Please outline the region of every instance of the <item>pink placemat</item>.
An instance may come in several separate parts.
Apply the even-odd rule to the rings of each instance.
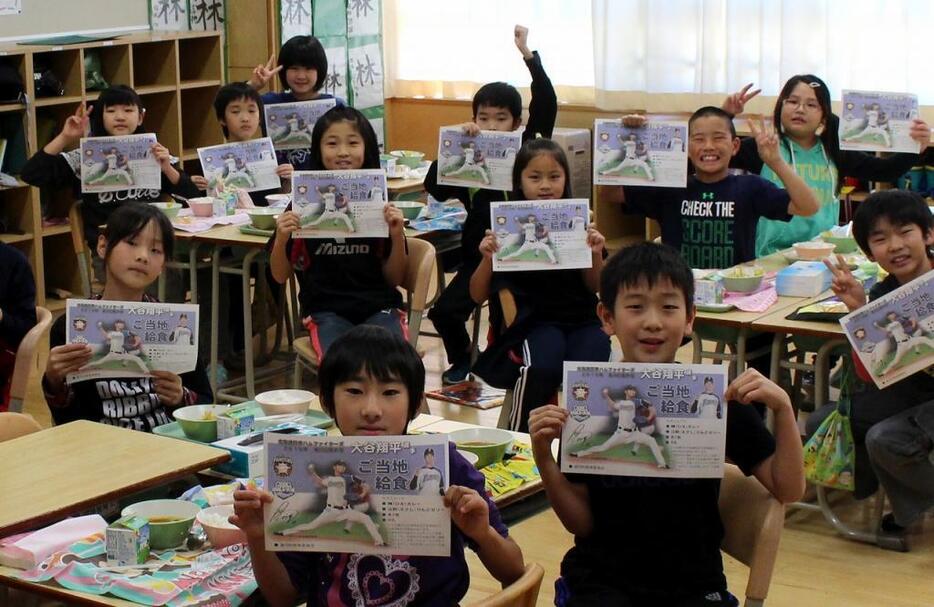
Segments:
[[[752,312],[764,312],[777,302],[778,296],[775,287],[774,274],[770,277],[766,277],[760,286],[756,291],[749,293],[741,293],[726,291],[723,298],[723,303],[732,305],[741,311]]]

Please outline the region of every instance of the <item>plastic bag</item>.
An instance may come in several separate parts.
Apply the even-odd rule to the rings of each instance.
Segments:
[[[850,405],[850,394],[852,387],[852,362],[847,358],[843,358],[844,367],[841,376],[841,393],[837,408],[822,422],[818,429],[808,440],[804,446],[804,466],[807,479],[813,483],[832,488],[853,491],[855,487],[855,458],[854,443],[849,415]]]

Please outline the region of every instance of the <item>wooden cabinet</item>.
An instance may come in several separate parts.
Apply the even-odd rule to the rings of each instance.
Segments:
[[[158,140],[183,161],[186,171],[199,173],[196,148],[223,142],[222,132],[214,116],[212,101],[224,80],[224,46],[221,32],[150,32],[119,37],[114,39],[60,47],[21,45],[0,46],[0,63],[14,67],[24,81],[28,103],[0,103],[0,138],[25,141],[25,146],[9,145],[2,171],[17,176],[27,158],[41,148],[59,132],[65,119],[83,102],[96,99],[99,91],[85,89],[84,62],[86,53],[96,53],[100,60],[102,76],[110,84],[128,84],[140,94],[146,113],[143,124],[146,132],[155,132]],[[43,218],[65,218],[74,200],[70,191],[44,191],[19,183],[16,187],[0,189],[0,240],[20,248],[28,257],[36,277],[38,303],[54,310],[64,307],[64,301],[49,297],[54,289],[64,289],[74,293],[80,292],[79,275],[69,225],[43,225]],[[32,75],[35,64],[53,72],[63,85],[64,95],[37,97]]]

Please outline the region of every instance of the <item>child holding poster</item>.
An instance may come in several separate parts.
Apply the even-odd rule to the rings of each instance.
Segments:
[[[424,557],[397,555],[267,551],[263,509],[273,502],[272,494],[259,490],[235,491],[233,523],[245,531],[255,577],[265,598],[273,606],[293,606],[300,595],[307,596],[308,604],[323,605],[338,602],[348,605],[362,604],[366,599],[383,604],[457,604],[468,590],[469,574],[464,555],[465,545],[474,549],[493,577],[506,586],[520,577],[524,569],[521,551],[510,537],[493,502],[485,493],[484,478],[449,444],[448,454],[450,482],[443,499],[452,521],[450,557]],[[379,327],[356,327],[335,342],[319,368],[321,406],[335,419],[342,434],[349,437],[405,435],[408,422],[418,414],[424,390],[424,365],[414,348]],[[374,576],[390,576],[395,583],[363,588],[360,583]]]
[[[272,55],[267,62],[256,66],[248,83],[252,87],[257,90],[263,89],[274,76],[278,75],[283,92],[270,91],[262,94],[262,103],[267,106],[282,104],[295,107],[305,102],[313,101],[317,102],[330,101],[332,105],[342,106],[347,105],[343,99],[322,91],[328,79],[328,59],[321,43],[316,37],[308,35],[300,35],[289,38],[281,47],[276,61]],[[310,142],[301,147],[288,146],[290,149],[277,149],[277,156],[280,163],[288,163],[298,170],[313,170],[311,165],[312,147]],[[310,122],[307,126],[309,131],[313,130],[315,122]],[[315,120],[322,114],[314,110]]]
[[[463,226],[461,240],[461,266],[427,313],[443,342],[449,366],[442,376],[442,382],[446,385],[459,383],[466,379],[471,367],[471,341],[465,326],[475,307],[469,293],[469,285],[472,274],[482,259],[478,247],[490,225],[490,202],[509,199],[510,193],[506,191],[439,185],[439,161],[433,161],[430,166],[424,184],[426,191],[439,201],[457,199],[463,203],[468,214]],[[539,137],[551,138],[557,112],[557,99],[553,86],[544,69],[538,51],[531,51],[528,46],[529,29],[517,24],[513,31],[514,41],[531,75],[531,98],[528,108],[528,118],[521,136],[522,142]],[[472,101],[472,119],[461,125],[461,131],[468,135],[475,135],[482,131],[516,132],[523,124],[522,96],[515,87],[504,82],[494,82],[483,85],[475,94]],[[462,46],[466,53],[468,46]]]
[[[146,112],[141,99],[134,89],[124,85],[114,85],[102,91],[97,99],[89,108],[80,103],[75,113],[67,118],[60,133],[27,161],[22,170],[22,180],[37,187],[70,188],[82,201],[81,209],[86,242],[92,251],[97,246],[99,226],[107,223],[110,215],[117,207],[127,201],[157,202],[166,194],[177,194],[187,198],[197,196],[198,192],[191,180],[177,165],[177,161],[164,146],[153,140],[145,147],[157,161],[162,185],[156,188],[132,186],[132,179],[122,187],[109,188],[114,191],[81,192],[82,161],[80,148],[71,149],[87,136],[86,142],[92,142],[99,137],[116,137],[123,138],[143,132],[143,122]],[[109,150],[101,160],[104,164],[100,179],[114,177],[118,180],[127,174],[118,154]],[[92,256],[95,274],[99,282],[104,280],[104,268],[97,256]]]
[[[509,429],[526,432],[529,411],[553,400],[562,379],[562,364],[564,360],[607,361],[610,353],[609,339],[601,330],[596,314],[596,292],[605,253],[603,237],[592,224],[584,231],[571,230],[569,238],[574,238],[589,247],[588,265],[583,269],[494,272],[494,258],[501,246],[496,233],[489,229],[479,247],[483,257],[470,281],[470,295],[477,305],[490,299],[493,331],[499,333],[478,360],[473,371],[494,387],[505,388],[515,384],[515,395]],[[514,200],[566,202],[571,196],[567,158],[560,146],[548,139],[534,139],[527,142],[517,154],[513,172]],[[509,291],[515,300],[518,313],[516,321],[509,327],[497,327],[499,291]],[[523,224],[535,242],[541,242],[544,234],[537,231],[535,218],[526,218]]]
[[[795,242],[808,241],[839,222],[839,192],[846,176],[864,180],[894,182],[913,166],[920,164],[921,156],[914,154],[894,154],[885,158],[859,151],[842,150],[839,135],[841,119],[832,112],[830,91],[823,79],[811,74],[799,74],[788,79],[779,94],[772,113],[772,121],[780,141],[779,151],[782,157],[815,193],[819,202],[819,210],[811,216],[797,215],[787,222],[764,217],[759,220],[756,232],[755,257],[761,257],[792,246]],[[785,187],[777,172],[767,166],[759,156],[755,138],[742,138],[739,150],[731,160],[730,166],[758,174],[780,187]],[[749,84],[725,99],[722,109],[731,115],[743,114],[746,103],[758,95],[760,90],[749,91],[753,85]],[[930,141],[930,127],[923,121],[915,118],[910,124],[909,137],[919,144],[922,154]],[[851,112],[845,109],[844,120],[849,120]]]
[[[934,506],[934,464],[931,446],[934,439],[934,376],[928,366],[880,389],[868,384],[866,390],[853,395],[850,415],[856,449],[856,497],[861,498],[874,494],[878,482],[883,486],[893,510],[882,518],[881,531],[902,542],[905,549],[906,528],[921,518],[926,510]],[[924,200],[916,193],[897,190],[887,190],[871,194],[858,208],[853,223],[854,238],[868,256],[890,274],[869,290],[868,301],[873,302],[928,275],[934,265],[934,218]],[[861,346],[863,358],[855,350],[852,357],[858,374],[865,381],[876,380],[896,364],[900,352],[905,353],[909,343],[927,348],[930,325],[920,314],[929,315],[932,310],[925,304],[916,319],[908,320],[899,312],[889,311],[881,323],[895,343],[891,345],[887,337],[881,344]],[[863,287],[846,268],[829,264],[834,276],[831,288],[852,313],[867,307],[867,298]],[[856,343],[869,341],[876,328],[859,324],[852,331]],[[813,433],[831,410],[819,410],[808,419],[808,433]],[[862,362],[864,356],[884,366],[874,369],[872,378]]]
[[[299,301],[303,318],[319,361],[336,338],[358,324],[374,324],[388,329],[404,340],[407,333],[401,295],[397,289],[404,277],[407,260],[407,251],[401,211],[389,202],[382,205],[382,219],[388,226],[389,238],[320,239],[294,238],[303,229],[299,212],[309,193],[301,178],[315,173],[298,172],[295,177],[294,205],[277,217],[276,232],[270,242],[270,269],[275,280],[283,284],[295,273],[300,284]],[[328,111],[316,124],[313,132],[312,167],[314,171],[332,171],[337,177],[346,171],[348,175],[359,169],[379,169],[379,154],[376,136],[369,121],[355,108],[339,106]],[[333,195],[336,214],[336,194],[326,190],[328,196]]]
[[[56,424],[83,419],[145,431],[171,422],[170,411],[179,406],[213,402],[213,395],[205,371],[198,360],[194,370],[180,375],[172,372],[140,370],[150,375],[145,377],[98,377],[66,384],[66,376],[80,370],[92,360],[93,352],[91,346],[76,339],[66,345],[66,315],[62,315],[51,328],[49,358],[42,381],[45,396]],[[97,252],[104,261],[107,274],[101,301],[130,302],[154,302],[145,292],[163,271],[166,258],[171,258],[174,244],[174,233],[167,216],[151,205],[124,205],[113,213],[97,244]],[[103,331],[110,342],[112,358],[121,362],[133,359],[135,364],[142,364],[134,352],[124,323],[115,323],[111,326],[88,325],[85,319],[74,318],[72,328],[76,331]]]
[[[551,404],[532,410],[529,423],[533,454],[550,502],[565,528],[575,535],[575,545],[564,557],[555,590],[561,604],[582,604],[731,607],[738,603],[728,591],[720,551],[723,529],[718,510],[719,478],[647,478],[588,473],[563,473],[551,452],[552,441],[560,437],[573,412]],[[673,362],[684,337],[691,334],[694,316],[692,272],[675,250],[665,245],[644,242],[622,249],[608,261],[601,276],[599,314],[605,331],[618,337],[626,363],[646,363],[652,366]],[[748,475],[753,475],[779,500],[786,503],[799,499],[805,489],[801,442],[789,396],[778,386],[751,368],[735,379],[724,392],[727,404],[724,454]],[[762,402],[774,412],[774,439],[753,407],[752,402]],[[653,462],[642,466],[654,476],[669,476],[668,470],[659,470]],[[690,401],[676,403],[678,413],[690,416]],[[721,420],[695,420],[714,424]]]

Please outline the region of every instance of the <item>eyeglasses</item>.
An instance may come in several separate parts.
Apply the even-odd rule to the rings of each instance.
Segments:
[[[787,107],[793,110],[802,107],[807,111],[812,112],[821,111],[821,105],[816,101],[808,100],[806,101],[791,97],[783,100],[783,104]]]

